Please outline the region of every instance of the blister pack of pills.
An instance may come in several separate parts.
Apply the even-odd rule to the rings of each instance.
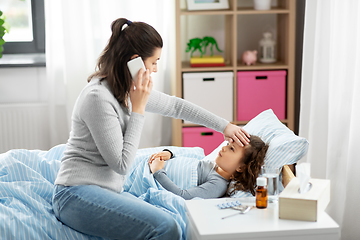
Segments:
[[[219,204],[216,205],[221,209],[229,208],[241,205],[242,204],[238,201],[230,201],[232,202],[227,202]]]

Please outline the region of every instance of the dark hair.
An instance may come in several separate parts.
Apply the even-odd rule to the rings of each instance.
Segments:
[[[119,18],[112,22],[111,26],[112,34],[107,45],[101,54],[98,60],[95,72],[88,77],[88,83],[94,76],[107,80],[115,97],[122,106],[127,106],[127,98],[132,84],[131,76],[127,66],[127,63],[133,55],[138,54],[143,60],[143,61],[152,56],[157,48],[163,48],[163,43],[160,34],[151,26],[142,22],[132,22],[124,18]]]
[[[231,179],[232,180],[231,189],[229,195],[233,194],[238,190],[246,191],[250,191],[252,195],[255,195],[255,191],[256,179],[260,173],[261,167],[264,163],[265,155],[267,151],[268,147],[258,136],[250,135],[250,143],[245,147],[244,151],[244,155],[242,161],[245,165],[244,167],[244,171],[240,172],[236,172]]]

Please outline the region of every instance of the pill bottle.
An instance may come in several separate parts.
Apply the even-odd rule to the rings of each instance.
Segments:
[[[267,179],[264,177],[258,177],[256,183],[257,181],[256,196],[256,207],[259,208],[266,208],[267,206]]]

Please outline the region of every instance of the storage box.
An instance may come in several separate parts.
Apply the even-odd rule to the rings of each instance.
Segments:
[[[237,74],[237,121],[249,121],[263,111],[271,108],[280,120],[285,119],[286,115],[285,111],[286,107],[286,71],[282,70],[275,71],[239,71]]]
[[[195,104],[200,106],[213,113],[229,121],[233,121],[233,72],[203,72],[199,73],[183,73],[183,98]]]
[[[310,179],[311,187],[309,191],[305,193],[300,194],[299,189],[300,186],[298,178],[294,177],[281,193],[279,196],[279,218],[282,219],[300,220],[309,221],[317,221],[319,216],[326,208],[330,201],[330,180],[320,179]]]
[[[185,127],[182,129],[183,135],[183,147],[200,147],[204,149],[205,155],[207,155],[210,153],[224,141],[224,137],[223,134],[211,129],[204,127]]]

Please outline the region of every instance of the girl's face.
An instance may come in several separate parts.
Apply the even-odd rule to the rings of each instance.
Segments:
[[[149,69],[150,73],[150,74],[154,72],[156,73],[157,71],[157,62],[160,58],[162,49],[160,48],[156,48],[154,51],[154,52],[153,56],[150,57],[145,60],[144,62],[146,69]]]
[[[222,147],[222,148],[217,157],[215,161],[218,166],[219,167],[224,171],[231,175],[233,175],[236,171],[241,172],[241,167],[244,166],[242,159],[244,153],[245,147],[242,147],[235,143],[228,143],[226,146]]]

